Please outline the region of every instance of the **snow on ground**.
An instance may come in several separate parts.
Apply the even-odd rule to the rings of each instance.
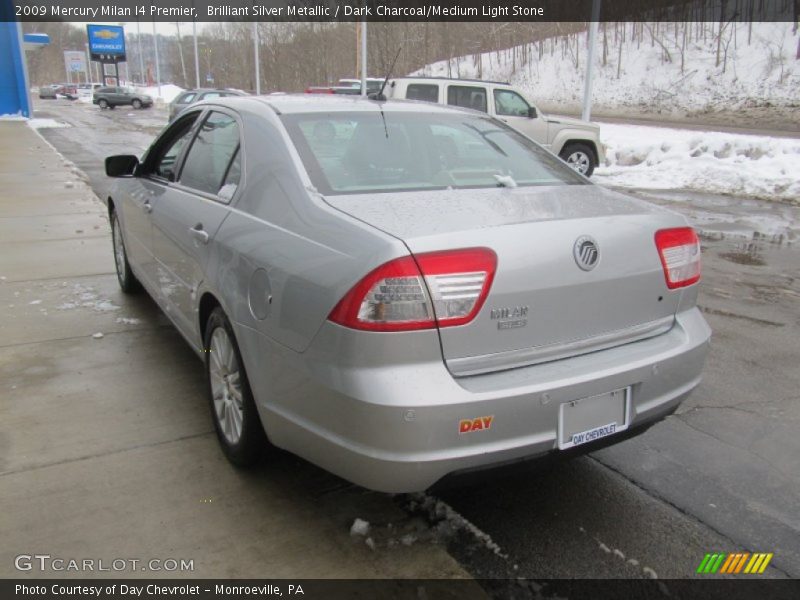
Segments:
[[[140,87],[136,87],[136,91],[151,96],[154,100],[169,103],[179,94],[184,91],[184,89],[174,84],[162,84],[159,90],[159,86]]]
[[[32,118],[27,121],[29,126],[34,129],[57,128],[63,128],[72,127],[67,123],[63,122],[50,118]]]
[[[594,180],[600,184],[647,189],[685,189],[727,194],[751,196],[765,199],[800,202],[800,179],[797,175],[800,163],[800,140],[784,138],[627,125],[605,124],[601,128],[601,140],[606,146],[606,163],[595,171]]]
[[[684,51],[683,24],[661,23],[651,36],[652,24],[643,24],[643,35],[634,40],[631,23],[627,24],[621,53],[615,39],[614,23],[607,24],[608,48],[605,67],[603,63],[603,31],[598,36],[593,92],[594,108],[616,109],[635,108],[651,111],[676,111],[731,110],[751,106],[797,108],[800,104],[800,61],[794,59],[800,33],[793,32],[793,23],[752,23],[740,23],[727,27],[723,34],[720,62],[718,66],[716,36],[711,32],[712,24],[691,24]],[[577,36],[547,39],[543,42],[541,59],[538,44],[518,47],[516,66],[509,50],[460,57],[427,65],[417,73],[431,76],[474,77],[512,82],[536,102],[554,106],[579,107],[582,101],[585,70],[587,34],[582,33]],[[530,55],[532,60],[523,65],[522,54]]]

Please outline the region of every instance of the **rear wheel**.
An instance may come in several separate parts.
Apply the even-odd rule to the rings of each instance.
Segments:
[[[109,108],[109,104],[107,100],[103,99],[98,100],[98,104],[101,109],[105,109]]]
[[[570,167],[587,177],[591,176],[597,163],[594,152],[590,146],[580,143],[572,143],[565,146],[559,155]]]
[[[140,284],[131,269],[127,258],[122,231],[116,211],[112,209],[111,217],[112,240],[116,270],[119,284],[123,292],[128,294],[138,292],[141,288]]]
[[[217,436],[224,453],[230,462],[239,467],[246,467],[255,464],[267,446],[267,440],[255,404],[238,346],[230,322],[221,308],[217,307],[212,312],[208,320],[204,339],[206,371],[211,410]]]
[[[134,99],[132,102],[132,104],[133,108],[137,109],[141,109],[142,107],[142,102],[138,99]]]

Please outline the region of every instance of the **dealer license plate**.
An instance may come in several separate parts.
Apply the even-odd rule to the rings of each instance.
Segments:
[[[630,387],[561,404],[560,408],[558,434],[559,448],[563,450],[607,437],[623,431],[628,428],[631,413],[630,400],[631,391]]]

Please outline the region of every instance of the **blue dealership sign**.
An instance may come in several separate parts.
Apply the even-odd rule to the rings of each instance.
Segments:
[[[88,39],[90,55],[92,60],[107,63],[122,62],[126,61],[125,52],[124,28],[122,26],[89,24],[87,28]]]

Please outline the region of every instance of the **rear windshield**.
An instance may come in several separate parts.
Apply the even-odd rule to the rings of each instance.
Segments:
[[[589,183],[560,160],[527,138],[499,122],[479,115],[382,112],[376,108],[375,112],[287,114],[281,117],[313,183],[325,195],[461,188],[483,188],[503,186],[542,186]]]

